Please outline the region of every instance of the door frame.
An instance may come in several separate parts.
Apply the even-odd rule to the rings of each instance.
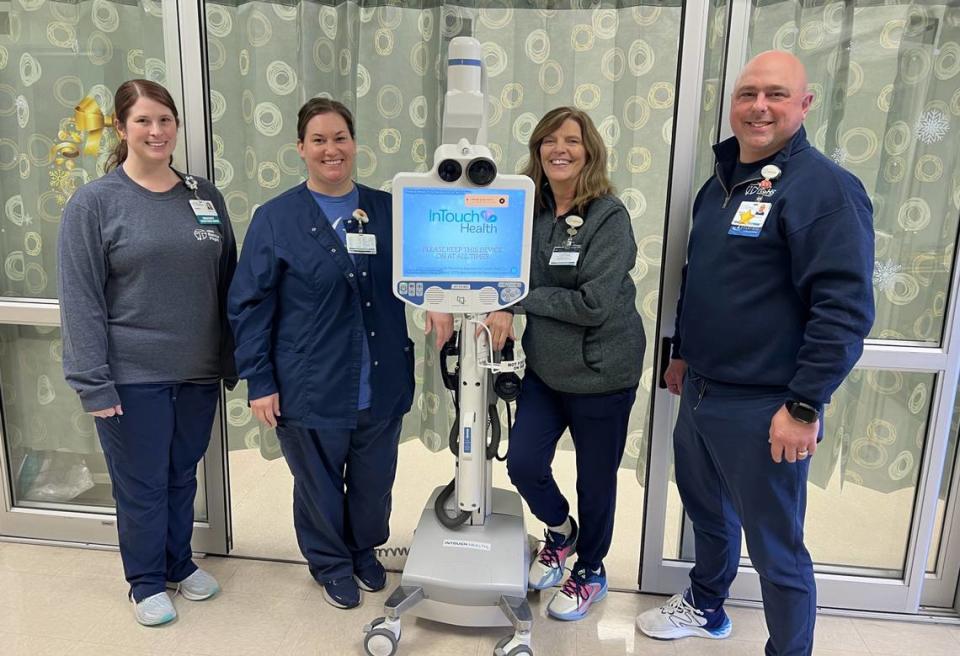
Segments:
[[[935,527],[937,501],[960,372],[960,325],[956,292],[948,300],[941,346],[931,347],[912,342],[868,340],[857,368],[908,370],[935,374],[936,379],[907,547],[903,579],[891,579],[863,575],[863,569],[838,567],[816,573],[819,606],[916,614],[922,605],[948,607],[957,603],[957,580],[960,561],[960,485],[953,485],[945,518],[941,551],[936,574],[927,575],[925,569]],[[677,102],[676,124],[684,128],[675,132],[668,225],[664,246],[657,344],[663,345],[664,336],[672,335],[682,267],[685,261],[692,206],[697,182],[692,179],[697,154],[697,135],[702,128],[700,110],[708,29],[708,3],[687,2],[683,40],[684,48]],[[673,594],[688,587],[691,562],[663,558],[663,547],[667,532],[667,505],[670,475],[673,423],[679,399],[657,385],[654,392],[647,474],[640,586],[642,592]],[[752,3],[731,1],[728,5],[728,24],[723,88],[718,92],[720,141],[730,136],[728,94],[749,54],[749,32]],[[760,578],[745,558],[730,592],[734,598],[760,602]],[[662,346],[656,352],[655,372],[661,372],[670,353]],[[955,261],[951,279],[951,292],[960,289],[960,268]]]
[[[164,3],[163,32],[168,79],[167,86],[176,98],[178,93],[183,116],[201,116],[205,119],[184,121],[181,133],[186,172],[209,177],[212,159],[207,90],[205,84],[205,46],[202,0],[178,0],[174,3]],[[4,473],[0,489],[0,537],[93,545],[117,545],[116,514],[113,509],[65,504],[47,509],[15,505],[4,434],[0,426],[0,472]],[[198,477],[198,485],[204,490],[207,510],[207,521],[194,523],[192,546],[195,552],[227,554],[231,546],[230,508],[226,439],[225,400],[223,393],[215,417],[211,440]],[[55,299],[0,297],[0,324],[60,327],[59,302]]]

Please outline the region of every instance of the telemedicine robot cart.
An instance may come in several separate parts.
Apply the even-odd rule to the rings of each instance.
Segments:
[[[364,627],[366,653],[375,656],[395,655],[401,635],[402,613],[455,625],[475,627],[513,626],[515,632],[499,642],[493,652],[499,656],[530,654],[531,611],[526,600],[530,552],[521,500],[517,492],[492,488],[492,458],[496,452],[488,444],[489,429],[500,417],[487,404],[494,401],[489,375],[522,371],[523,361],[501,361],[492,352],[486,331],[474,337],[486,314],[514,304],[527,294],[532,233],[534,185],[525,175],[499,175],[486,144],[485,85],[480,43],[474,38],[458,37],[450,42],[442,140],[429,173],[400,173],[393,179],[393,291],[396,296],[418,309],[461,314],[458,372],[455,384],[459,408],[456,474],[450,485],[436,488],[421,515],[400,583],[385,603],[385,615]]]

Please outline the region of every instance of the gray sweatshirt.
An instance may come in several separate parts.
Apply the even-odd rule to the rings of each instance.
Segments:
[[[549,264],[554,247],[565,245],[568,237],[566,223],[556,219],[552,207],[541,211],[534,221],[529,295],[519,303],[528,317],[522,342],[529,368],[550,387],[561,392],[590,394],[611,392],[637,385],[640,378],[646,341],[641,319],[636,309],[636,288],[629,274],[635,263],[637,250],[628,211],[616,196],[608,195],[592,201],[583,217],[584,223],[572,240],[581,247],[577,266],[558,266]]]
[[[63,346],[63,363],[67,382],[78,392],[84,411],[94,411],[120,404],[115,384],[128,384],[235,379],[232,339],[225,316],[225,298],[236,264],[236,244],[222,195],[210,182],[196,177],[198,198],[212,201],[220,218],[220,225],[200,224],[189,202],[195,195],[181,182],[167,192],[152,192],[133,182],[120,167],[77,190],[64,209],[59,234],[59,289]]]

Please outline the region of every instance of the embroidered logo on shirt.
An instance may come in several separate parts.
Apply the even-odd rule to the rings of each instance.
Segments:
[[[773,188],[763,188],[760,183],[754,183],[747,187],[744,193],[748,196],[754,196],[770,197],[774,195],[777,190]]]
[[[220,244],[221,238],[220,233],[214,229],[207,229],[199,228],[194,230],[193,234],[198,241],[209,240]]]

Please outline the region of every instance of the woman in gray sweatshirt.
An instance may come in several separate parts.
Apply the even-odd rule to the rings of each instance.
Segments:
[[[613,532],[617,471],[625,446],[628,420],[640,378],[645,345],[643,326],[635,305],[636,290],[629,273],[635,263],[637,249],[628,212],[614,193],[606,172],[607,152],[599,132],[585,112],[562,106],[547,113],[534,130],[529,143],[530,162],[525,173],[533,179],[537,188],[529,295],[519,303],[528,318],[522,342],[528,362],[506,459],[510,478],[534,514],[547,525],[544,544],[530,568],[530,587],[543,590],[561,582],[566,559],[576,551],[579,557],[571,575],[547,605],[548,614],[560,620],[580,620],[608,592],[603,560],[609,549]],[[551,466],[559,438],[569,428],[576,451],[579,527],[552,475]],[[499,311],[487,317],[495,348],[512,334],[512,313]]]
[[[178,110],[166,88],[147,80],[129,80],[118,88],[115,99],[116,127],[121,139],[108,164],[107,174],[77,190],[63,211],[59,237],[59,276],[64,368],[67,381],[78,393],[84,410],[93,415],[110,476],[115,500],[120,551],[137,621],[145,625],[163,624],[177,617],[166,587],[176,587],[185,599],[206,600],[220,590],[215,579],[192,562],[191,545],[197,465],[208,446],[222,379],[236,382],[232,342],[225,312],[226,295],[236,264],[236,246],[223,198],[211,182],[175,171],[171,166],[179,124]]]

